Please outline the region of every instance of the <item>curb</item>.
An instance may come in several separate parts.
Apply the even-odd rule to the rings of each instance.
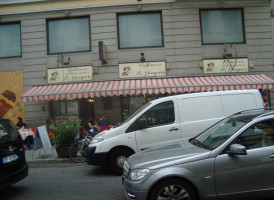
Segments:
[[[28,163],[26,164],[50,164],[65,163],[75,163],[69,159],[55,158],[57,159],[53,158],[49,158],[47,159],[39,159],[29,160],[25,161]]]

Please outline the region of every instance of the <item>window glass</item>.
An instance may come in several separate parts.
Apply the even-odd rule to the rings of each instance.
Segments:
[[[242,10],[240,9],[227,10],[229,9],[225,10],[201,10],[200,13],[201,20],[202,38],[203,44],[208,44],[229,43],[243,43],[245,42],[244,35],[242,14]]]
[[[134,14],[122,14],[118,15],[118,19],[119,43],[119,48],[126,48],[147,47],[159,47],[163,46],[162,25],[161,17],[161,13],[136,13]]]
[[[21,36],[20,23],[15,23],[11,24],[0,24],[0,58],[9,57],[17,57],[21,56]]]
[[[52,104],[53,104],[52,107],[53,116],[55,117],[62,116],[78,116],[78,102],[76,101],[53,101]]]
[[[240,118],[225,118],[214,125],[199,135],[189,141],[193,144],[209,150],[213,150],[217,148],[221,145],[241,128],[248,123],[248,119]]]
[[[158,104],[147,111],[139,118],[146,118],[148,122],[148,126],[158,126],[164,124],[169,124],[174,122],[175,118],[174,108],[174,104],[173,101],[169,101],[165,102]]]
[[[58,53],[73,52],[90,51],[90,32],[89,17],[84,17],[86,18],[63,19],[57,20],[49,20],[47,21],[48,25],[48,53],[51,54]]]
[[[241,134],[237,141],[239,144],[243,145],[248,149],[252,149],[259,148],[267,146],[273,146],[274,144],[274,121],[272,120],[268,120],[256,124],[247,129],[244,133]]]
[[[2,143],[8,141],[16,140],[18,138],[18,134],[17,130],[13,124],[11,123],[13,122],[7,121],[1,121],[0,124],[0,143]]]

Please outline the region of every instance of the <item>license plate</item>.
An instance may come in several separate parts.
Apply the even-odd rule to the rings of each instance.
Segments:
[[[17,154],[12,154],[14,155],[7,156],[2,158],[2,163],[6,164],[14,161],[18,159],[19,158]]]

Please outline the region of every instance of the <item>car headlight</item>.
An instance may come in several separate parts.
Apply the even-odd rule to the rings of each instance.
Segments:
[[[104,140],[104,137],[102,136],[97,136],[99,137],[94,137],[91,142],[91,144],[97,143],[100,142]]]
[[[135,181],[143,179],[150,171],[149,169],[139,169],[135,170],[132,170],[130,173],[129,177],[131,180],[135,180]]]

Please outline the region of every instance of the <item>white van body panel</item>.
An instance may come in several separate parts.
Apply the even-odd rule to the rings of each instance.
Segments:
[[[194,96],[187,98],[181,98],[179,101],[181,117],[180,120],[181,138],[192,137],[198,134],[204,130],[224,117],[223,105],[220,95],[212,95],[208,96],[201,96],[198,98]]]
[[[239,112],[239,110],[248,110],[256,108],[259,108],[264,105],[261,99],[258,99],[257,95],[254,94],[256,93],[247,93],[245,94],[236,94],[226,95],[222,95],[223,106],[224,110],[224,115],[227,116]]]
[[[120,146],[126,146],[130,147],[133,151],[137,152],[138,150],[136,141],[135,132],[125,133],[126,129],[128,128],[130,124],[128,123],[118,128],[113,128],[109,130],[107,130],[99,134],[100,135],[104,135],[104,140],[101,142],[94,144],[98,147],[96,147],[96,152],[107,152],[111,149]]]
[[[258,90],[237,90],[233,91],[229,91],[207,92],[187,94],[178,95],[166,97],[154,100],[148,103],[143,109],[132,115],[128,121],[115,128],[103,132],[96,136],[95,139],[101,137],[102,141],[89,145],[89,147],[94,149],[93,154],[88,162],[90,164],[96,164],[96,162],[91,159],[97,155],[106,156],[108,160],[108,153],[115,149],[122,147],[125,147],[133,152],[137,152],[148,148],[166,144],[187,137],[193,137],[200,133],[221,119],[229,115],[245,110],[264,108],[262,97]],[[166,123],[161,124],[162,122],[155,125],[151,125],[146,128],[141,130],[135,127],[131,129],[136,123],[138,119],[143,117],[158,106],[160,109],[162,105],[169,111],[166,113],[156,113],[157,115],[161,114],[166,117],[170,116],[174,111],[174,117],[172,118]]]

